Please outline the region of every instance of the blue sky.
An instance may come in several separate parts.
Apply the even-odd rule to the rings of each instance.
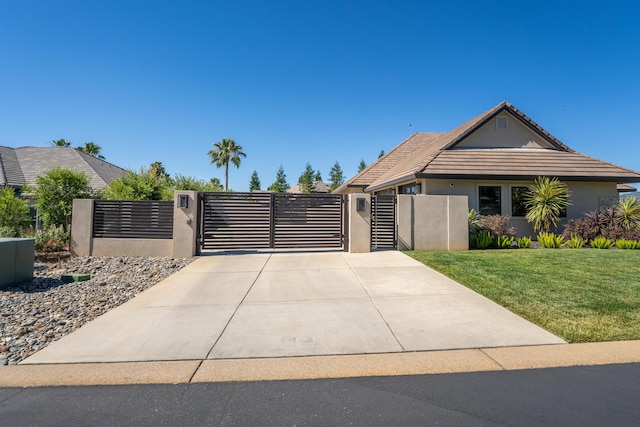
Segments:
[[[247,191],[251,173],[256,169],[264,187],[272,183],[281,164],[291,185],[295,183],[308,161],[327,180],[332,163],[339,161],[347,177],[355,174],[360,158],[371,164],[381,150],[389,151],[409,135],[409,122],[413,131],[447,131],[507,99],[575,151],[640,171],[640,3],[631,1],[374,1],[118,1],[0,1],[0,146],[47,146],[52,139],[66,138],[78,146],[90,140],[100,145],[107,161],[132,170],[160,160],[169,173],[224,180],[224,170],[210,165],[206,152],[221,138],[234,138],[248,155],[239,169],[230,169],[230,188]]]

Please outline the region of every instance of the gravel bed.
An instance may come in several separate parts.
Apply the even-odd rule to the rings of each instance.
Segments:
[[[0,291],[0,365],[14,365],[51,343],[61,338],[86,323],[125,302],[191,263],[195,259],[176,259],[160,257],[82,257],[72,258],[59,256],[48,259],[37,259],[34,268],[34,277],[32,281]],[[90,280],[65,284],[60,279],[61,275],[71,273],[91,274]]]

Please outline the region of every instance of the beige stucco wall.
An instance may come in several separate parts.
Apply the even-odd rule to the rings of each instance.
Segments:
[[[531,185],[534,181],[480,181],[435,179],[437,180],[423,180],[422,189],[425,194],[438,195],[462,195],[468,197],[468,209],[478,210],[478,186],[485,185],[499,185],[502,189],[502,215],[511,215],[511,187],[525,187]],[[585,213],[597,210],[601,207],[615,203],[619,198],[616,183],[588,182],[566,182],[571,194],[570,199],[572,204],[567,210],[567,217],[558,226],[557,231],[562,232],[564,225],[568,219],[580,217]],[[518,236],[535,236],[532,226],[522,217],[512,217],[510,222],[516,229]]]
[[[468,250],[468,202],[466,196],[398,195],[398,250]]]
[[[198,193],[194,191],[176,191],[174,197],[173,246],[171,256],[175,258],[190,258],[197,254],[197,242],[196,238],[198,221],[198,201],[197,197]],[[179,208],[178,200],[180,195],[186,195],[188,198],[188,208]]]
[[[352,253],[365,253],[370,252],[371,248],[371,197],[369,194],[357,193],[353,193],[348,195],[348,210],[349,214],[347,219],[348,223],[348,240],[349,246],[348,251]],[[365,199],[365,210],[361,212],[357,212],[357,199]]]
[[[490,120],[457,145],[456,148],[552,148],[550,144],[541,137],[532,131],[509,113],[504,112]],[[496,118],[498,117],[507,117],[508,129],[504,130],[496,130]]]
[[[197,254],[197,244],[196,237],[198,220],[197,192],[191,191],[177,191],[174,197],[174,220],[173,239],[131,239],[109,238],[92,238],[94,200],[86,199],[77,199],[73,201],[73,208],[70,250],[73,256],[156,256],[180,258],[190,258]],[[178,208],[178,199],[181,194],[186,195],[189,199],[188,208]]]
[[[152,257],[173,257],[173,241],[170,239],[131,239],[109,238],[94,238],[92,244],[92,256],[129,256]]]
[[[92,241],[93,213],[94,200],[90,199],[74,199],[72,206],[72,218],[70,244],[70,253],[74,256],[90,256],[92,251],[91,245]]]

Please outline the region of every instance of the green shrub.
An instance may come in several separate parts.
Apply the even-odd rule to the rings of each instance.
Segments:
[[[67,248],[69,243],[69,234],[61,224],[60,226],[52,226],[36,231],[35,236],[35,247],[37,252],[56,252],[61,251]]]
[[[505,249],[509,248],[512,244],[514,240],[514,237],[510,236],[507,237],[499,236],[493,239],[492,240],[492,245],[500,249]]]
[[[518,248],[524,249],[525,248],[530,248],[531,246],[532,241],[531,237],[522,237],[517,239],[517,244]]]
[[[540,232],[537,237],[537,239],[540,245],[545,248],[551,248],[556,249],[562,247],[564,244],[564,237],[560,235],[556,235],[555,233],[544,232]]]
[[[610,240],[605,237],[601,236],[595,238],[590,241],[590,245],[592,248],[599,249],[608,249],[612,247],[614,243]]]
[[[69,218],[72,212],[72,204],[74,199],[87,198],[91,198],[95,196],[95,191],[91,188],[89,179],[85,173],[59,167],[47,171],[44,175],[37,177],[37,186],[35,189],[35,195],[42,221],[45,227],[62,225],[66,227]]]
[[[491,235],[489,231],[480,231],[479,230],[472,232],[469,239],[470,249],[486,249],[491,244],[492,240]]]
[[[586,244],[586,240],[580,236],[574,233],[572,234],[571,234],[570,238],[566,243],[567,246],[572,249],[578,249],[582,248]]]
[[[477,231],[481,230],[483,227],[482,218],[483,218],[475,209],[471,209],[468,213],[468,219],[469,231],[470,235]]]
[[[618,239],[615,243],[616,246],[621,249],[640,249],[640,241],[634,240],[622,239]]]
[[[494,215],[487,216],[481,216],[481,228],[489,231],[494,239],[498,237],[514,237],[516,233],[515,228],[509,226],[510,216]]]
[[[0,237],[19,237],[24,229],[30,225],[29,208],[23,200],[16,196],[13,188],[9,187],[0,187]]]

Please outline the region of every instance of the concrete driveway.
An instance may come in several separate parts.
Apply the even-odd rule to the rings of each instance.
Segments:
[[[221,359],[378,353],[565,343],[561,339],[521,318],[483,297],[399,252],[389,251],[360,254],[328,251],[308,252],[286,252],[221,253],[203,256],[182,270],[128,302],[98,318],[25,360],[22,364]]]

